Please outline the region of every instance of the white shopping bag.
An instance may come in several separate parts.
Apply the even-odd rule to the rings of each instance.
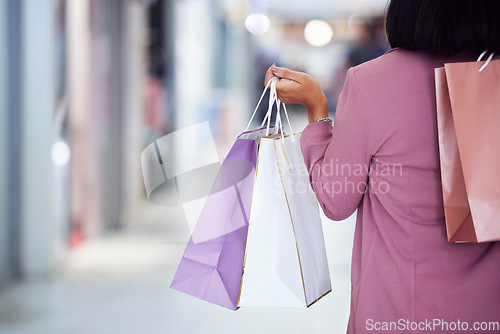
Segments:
[[[331,291],[330,279],[318,204],[310,185],[308,175],[299,145],[300,133],[292,136],[275,135],[262,138],[259,146],[257,170],[251,208],[250,219],[239,304],[240,307],[293,307],[306,308]]]

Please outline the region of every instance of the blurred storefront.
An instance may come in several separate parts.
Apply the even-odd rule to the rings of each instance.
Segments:
[[[1,80],[0,84],[1,118],[1,175],[0,276],[48,274],[63,266],[67,252],[92,237],[125,227],[144,196],[139,157],[143,148],[153,141],[172,131],[200,122],[208,121],[222,158],[233,139],[243,127],[260,90],[264,72],[273,63],[308,72],[318,78],[331,102],[332,115],[349,61],[349,48],[355,48],[357,34],[371,8],[384,1],[352,2],[350,6],[292,3],[280,1],[134,0],[1,0],[0,52]],[[371,26],[371,36],[381,39],[377,26]],[[383,52],[386,47],[379,39],[375,52]],[[301,113],[300,107],[291,106],[291,111]]]
[[[2,79],[0,88],[2,105],[1,175],[2,217],[0,226],[1,250],[0,277],[48,275],[63,265],[68,249],[77,245],[86,238],[120,226],[124,209],[140,195],[140,179],[129,177],[133,173],[138,174],[136,161],[141,149],[140,136],[142,119],[143,44],[145,25],[145,3],[130,1],[87,1],[39,0],[13,1],[2,0],[1,53]]]
[[[264,73],[272,63],[310,73],[319,80],[330,102],[330,113],[334,114],[337,97],[343,84],[346,68],[353,65],[349,55],[363,53],[367,26],[373,38],[368,59],[387,49],[381,29],[381,17],[386,0],[327,1],[243,0],[0,0],[0,294],[7,282],[21,282],[41,278],[50,281],[62,276],[79,250],[96,240],[112,248],[115,242],[105,238],[124,232],[134,236],[142,222],[154,220],[160,225],[189,232],[186,222],[170,216],[147,201],[141,169],[141,151],[154,141],[177,130],[207,121],[221,160],[237,135],[243,131],[263,88]],[[102,254],[97,251],[84,255],[104,267],[121,268],[117,263],[128,264],[119,253],[130,245],[126,243],[117,253]],[[293,129],[301,129],[307,124],[303,106],[290,105]],[[162,162],[170,165],[184,147],[193,147],[200,138],[187,137],[172,150],[171,160]],[[174,247],[183,246],[184,238],[169,248],[163,247],[157,256],[161,258],[178,256]],[[141,243],[140,249],[160,244],[155,236],[150,244]],[[324,315],[318,311],[317,320]]]
[[[1,7],[1,118],[2,133],[1,148],[1,239],[0,277],[46,275],[63,266],[67,252],[91,237],[125,227],[136,206],[144,197],[139,157],[142,149],[154,140],[178,128],[202,121],[211,121],[215,137],[227,140],[234,137],[243,124],[243,117],[232,117],[231,113],[247,114],[251,54],[249,35],[233,20],[242,20],[243,2],[107,0],[1,0]],[[242,69],[237,75],[229,69]]]

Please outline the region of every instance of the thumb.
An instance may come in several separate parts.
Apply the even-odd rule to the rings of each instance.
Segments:
[[[266,72],[264,82],[264,86],[267,86],[268,82],[271,78],[275,77],[274,73],[272,71],[272,67],[270,67]],[[275,66],[274,63],[273,66]]]

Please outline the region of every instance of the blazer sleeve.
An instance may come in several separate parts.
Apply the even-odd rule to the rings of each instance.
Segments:
[[[368,178],[370,161],[372,157],[369,147],[370,133],[362,99],[358,87],[355,76],[354,69],[350,68],[347,73],[347,77],[338,104],[333,126],[328,122],[314,122],[309,124],[302,133],[300,141],[304,160],[309,173],[309,177],[311,185],[326,216],[333,220],[342,220],[350,216],[358,207],[368,186]]]

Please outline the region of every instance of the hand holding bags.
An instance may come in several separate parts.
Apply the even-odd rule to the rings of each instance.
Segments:
[[[257,306],[278,307],[308,307],[331,290],[328,267],[318,204],[309,182],[309,178],[300,148],[300,134],[294,134],[290,126],[290,135],[286,136],[282,134],[261,138],[259,148],[258,161],[247,242],[246,256],[239,305],[243,307]],[[280,102],[277,101],[276,129],[281,128],[280,109]],[[276,95],[275,80],[271,85],[271,95]],[[282,105],[289,124],[286,108]]]
[[[173,288],[233,310],[240,306],[272,306],[307,307],[331,290],[328,268],[318,205],[309,183],[307,173],[299,146],[299,135],[285,136],[282,130],[279,103],[276,93],[277,78],[270,80],[271,88],[269,108],[262,125],[267,122],[267,127],[243,133],[238,139],[222,166],[216,181],[199,218],[171,286]],[[273,103],[277,105],[276,124],[273,135],[268,137]],[[247,162],[247,168],[241,169],[238,164],[226,162],[236,159]],[[263,93],[255,111],[264,97]]]
[[[485,62],[476,62],[445,64],[445,68],[435,69],[436,83],[439,141],[444,207],[448,238],[452,242],[483,242],[500,240],[500,150],[498,146],[500,141],[500,60],[491,61],[492,56]]]

